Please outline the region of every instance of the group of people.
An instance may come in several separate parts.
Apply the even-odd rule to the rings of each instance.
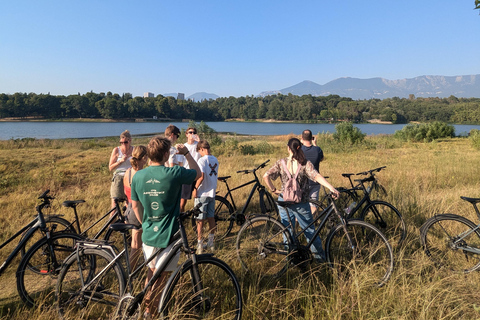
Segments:
[[[132,230],[130,264],[133,269],[137,266],[141,248],[146,260],[161,250],[149,264],[146,282],[148,282],[172,249],[171,239],[179,227],[177,218],[189,199],[194,198],[195,204],[201,203],[202,214],[197,217],[198,246],[197,253],[202,253],[204,249],[202,233],[206,222],[209,228],[208,240],[205,247],[210,250],[214,250],[214,241],[215,225],[214,214],[215,206],[214,202],[219,165],[218,160],[211,153],[208,141],[198,139],[196,128],[189,127],[186,131],[187,142],[183,144],[176,144],[181,132],[179,128],[171,124],[166,128],[164,137],[156,136],[151,139],[147,146],[132,146],[132,137],[127,130],[120,135],[120,146],[113,149],[110,159],[109,169],[114,172],[111,187],[112,206],[114,198],[127,198],[128,204],[126,213],[127,223],[133,224],[142,229]],[[148,319],[156,312],[162,288],[170,272],[175,269],[179,259],[178,255],[168,266],[154,285],[147,300],[144,318]],[[144,168],[148,162],[148,167]]]
[[[132,249],[130,265],[136,267],[142,249],[146,260],[158,250],[162,250],[149,265],[147,282],[172,248],[171,240],[178,227],[177,216],[183,211],[188,200],[194,197],[194,205],[201,203],[202,214],[197,218],[197,232],[198,238],[197,253],[215,249],[214,240],[216,226],[214,216],[217,181],[219,166],[217,158],[212,155],[208,141],[198,139],[196,128],[190,127],[185,132],[187,139],[186,144],[175,144],[181,133],[180,129],[170,124],[165,131],[165,137],[156,136],[151,139],[147,146],[132,146],[132,137],[127,130],[120,135],[120,146],[113,149],[110,159],[109,169],[114,172],[111,187],[111,199],[126,197],[128,202],[127,213],[127,222],[136,225],[142,229],[132,231]],[[310,130],[304,130],[301,139],[293,138],[289,139],[287,146],[288,157],[279,160],[264,174],[263,178],[268,188],[282,200],[284,187],[290,176],[297,172],[297,181],[302,191],[300,201],[289,206],[289,218],[285,209],[279,207],[282,224],[288,226],[290,221],[298,221],[309,241],[314,235],[314,225],[308,227],[313,220],[314,207],[310,207],[309,198],[318,199],[320,185],[325,186],[337,198],[339,193],[319,172],[319,164],[324,158],[322,149],[316,145],[315,138]],[[161,290],[170,272],[176,268],[178,256],[169,265],[154,286],[147,301],[146,319],[156,311]],[[319,261],[326,260],[320,237],[313,240],[312,251],[314,258]],[[208,239],[206,244],[203,243],[203,230],[208,224]],[[281,181],[282,189],[276,189],[273,183],[279,177]]]

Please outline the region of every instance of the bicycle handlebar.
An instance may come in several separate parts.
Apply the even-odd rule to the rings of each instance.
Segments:
[[[56,199],[52,196],[50,196],[47,194],[51,191],[48,189],[46,190],[45,190],[43,194],[38,197],[38,199],[43,199],[44,201],[49,200],[51,200]]]
[[[380,167],[366,171],[355,174],[358,175],[371,175],[375,172],[380,172],[381,170],[386,168],[386,166],[381,166],[383,167]]]
[[[203,212],[199,210],[202,205],[201,203],[198,203],[195,207],[190,210],[186,211],[187,212],[180,213],[180,218],[182,221],[186,219],[187,218],[192,215],[195,217],[196,217]]]
[[[270,161],[268,158],[268,160],[258,166],[257,168],[249,170],[241,170],[236,172],[238,173],[242,173],[246,174],[256,172],[258,169],[263,168],[267,165],[266,164]]]

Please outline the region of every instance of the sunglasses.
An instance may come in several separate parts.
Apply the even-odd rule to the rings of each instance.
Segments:
[[[130,142],[128,141],[121,141],[118,143],[123,144],[127,144]]]
[[[195,134],[197,133],[193,131],[189,131],[189,132],[186,133],[188,134]]]

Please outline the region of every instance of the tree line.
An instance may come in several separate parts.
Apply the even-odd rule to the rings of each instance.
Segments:
[[[253,96],[220,98],[200,101],[180,100],[170,96],[158,95],[150,98],[134,97],[129,93],[120,94],[86,92],[88,93],[64,96],[58,95],[28,93],[0,94],[0,118],[36,118],[53,119],[72,118],[121,119],[152,118],[173,120],[182,119],[191,119],[197,121],[220,121],[232,119],[257,120],[268,119],[313,122],[329,122],[348,121],[357,123],[375,119],[397,123],[440,121],[450,123],[467,123],[476,124],[480,123],[480,98],[459,98],[452,96],[445,98],[417,98],[412,95],[408,98],[399,98],[356,100],[336,95],[322,96],[303,95],[303,96],[277,94],[264,97]]]

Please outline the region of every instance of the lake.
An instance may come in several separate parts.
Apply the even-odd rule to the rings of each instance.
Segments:
[[[166,122],[32,122],[28,121],[22,122],[6,122],[0,121],[0,140],[19,139],[24,138],[51,139],[74,138],[91,138],[111,136],[118,136],[125,130],[129,130],[132,135],[151,135],[159,133],[163,133],[165,129],[170,123]],[[227,132],[245,135],[283,135],[292,133],[299,136],[304,129],[310,129],[314,134],[325,132],[335,133],[335,124],[278,123],[248,122],[206,122],[207,125],[218,132]],[[392,134],[397,130],[400,130],[406,125],[402,124],[355,124],[362,132],[369,135]],[[480,129],[480,125],[454,125],[456,135],[465,135],[472,129]],[[171,122],[182,130],[188,128],[188,122]]]

